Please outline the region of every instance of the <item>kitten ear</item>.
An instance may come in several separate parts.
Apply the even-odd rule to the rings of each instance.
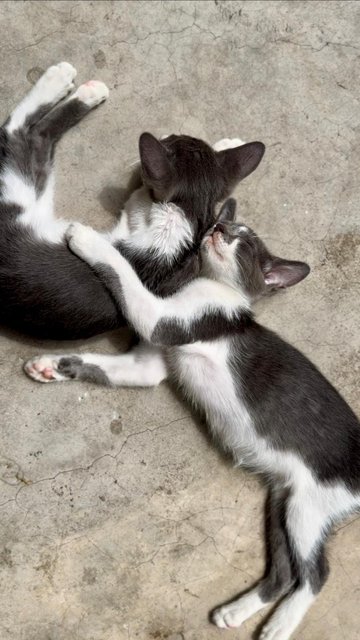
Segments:
[[[218,152],[218,157],[223,167],[225,179],[227,183],[228,189],[232,189],[238,182],[242,180],[254,171],[259,164],[265,152],[265,145],[260,142],[251,142],[237,147],[228,149]]]
[[[223,204],[217,217],[216,222],[230,222],[234,221],[236,212],[236,208],[237,204],[235,198],[228,198]]]
[[[286,288],[296,284],[305,278],[310,273],[310,267],[306,263],[297,261],[291,261],[275,257],[268,261],[267,261],[262,270],[263,272],[265,282],[268,287],[272,289]]]
[[[167,152],[165,148],[152,134],[145,132],[139,137],[139,149],[141,164],[143,178],[145,183],[152,187],[157,191],[162,192],[168,188],[171,181],[172,174],[170,162],[167,156]]]

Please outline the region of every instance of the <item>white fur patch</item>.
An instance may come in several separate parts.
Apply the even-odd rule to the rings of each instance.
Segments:
[[[245,144],[246,143],[239,138],[224,138],[214,143],[213,148],[216,152],[222,151],[228,149],[235,148],[239,146],[241,146]]]
[[[34,185],[27,182],[23,176],[17,173],[12,169],[6,168],[0,177],[2,185],[2,200],[6,203],[13,203],[18,205],[25,209],[33,207],[36,202],[36,193]]]
[[[163,349],[145,343],[141,343],[128,353],[115,356],[96,354],[82,354],[81,356],[84,362],[88,364],[94,364],[101,368],[107,376],[111,384],[120,386],[135,387],[141,387],[156,386],[166,379],[168,374]]]
[[[91,80],[81,85],[80,85],[73,95],[69,99],[69,101],[75,99],[79,100],[85,104],[90,107],[96,106],[108,98],[109,91],[106,85],[102,82],[94,80]]]
[[[259,640],[289,640],[289,639],[301,621],[309,607],[310,607],[315,598],[308,583],[306,583],[303,588],[295,590],[295,593],[287,597],[279,606],[268,622],[262,629]]]
[[[215,610],[212,617],[214,623],[221,628],[233,628],[241,626],[243,622],[266,606],[259,596],[257,587],[248,593],[230,603]]]
[[[244,403],[240,403],[237,396],[228,364],[229,355],[229,343],[225,338],[208,342],[198,342],[175,348],[169,352],[173,354],[170,360],[172,368],[178,381],[191,401],[205,411],[208,423],[214,435],[218,437],[226,449],[239,452],[239,457],[248,454],[254,440],[252,423],[249,413]]]
[[[238,265],[236,257],[236,251],[240,240],[238,239],[230,243],[225,242],[222,233],[216,233],[205,237],[201,245],[202,265],[202,273],[207,277],[227,283],[232,286],[238,282]]]
[[[126,244],[131,247],[141,250],[151,250],[158,256],[171,262],[183,249],[192,244],[193,238],[192,228],[183,211],[172,203],[153,203],[145,186],[141,187],[132,194],[125,206],[125,212],[127,216],[127,232],[128,238]],[[122,219],[119,224],[108,236],[111,242],[124,238],[124,229]]]
[[[53,176],[49,177],[46,188],[40,197],[37,198],[34,185],[30,184],[25,178],[12,170],[7,168],[0,177],[3,187],[3,201],[7,203],[13,203],[22,207],[24,211],[17,217],[17,222],[23,226],[31,228],[36,238],[56,243],[62,241],[65,231],[68,226],[68,222],[64,220],[56,220],[53,216],[54,180]]]

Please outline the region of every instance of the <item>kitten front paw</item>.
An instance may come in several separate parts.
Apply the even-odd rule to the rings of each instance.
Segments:
[[[94,252],[94,247],[96,246],[97,232],[90,227],[83,225],[80,223],[75,222],[75,223],[70,224],[65,234],[67,242],[71,251],[81,258],[88,262],[91,259]]]
[[[72,252],[92,266],[93,264],[100,262],[105,262],[106,264],[110,244],[102,238],[100,234],[91,227],[77,222],[70,224],[65,234],[68,245]]]
[[[82,360],[77,356],[66,356],[66,357],[55,355],[42,355],[31,359],[24,364],[24,371],[29,377],[38,382],[45,383],[61,381],[77,378],[78,368],[82,365]]]
[[[231,139],[227,138],[224,138],[214,143],[213,148],[216,152],[222,151],[227,149],[234,148],[241,146],[245,144],[245,142],[239,138],[235,138]]]

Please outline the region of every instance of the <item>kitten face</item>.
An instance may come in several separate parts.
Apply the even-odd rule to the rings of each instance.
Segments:
[[[233,221],[236,206],[234,200],[230,199],[222,207],[217,222],[205,235],[201,246],[202,270],[203,274],[214,279],[224,281],[232,286],[241,288],[253,301],[278,289],[288,287],[298,283],[308,275],[310,268],[306,263],[282,259],[271,254],[263,242],[252,229],[244,224]]]
[[[147,132],[140,136],[139,145],[143,182],[148,187],[153,201],[172,202],[183,210],[194,231],[194,238],[200,240],[205,231],[213,221],[215,204],[228,195],[238,182],[251,173],[259,165],[265,149],[263,143],[255,142],[218,152],[201,140],[183,135],[172,135],[160,141]]]

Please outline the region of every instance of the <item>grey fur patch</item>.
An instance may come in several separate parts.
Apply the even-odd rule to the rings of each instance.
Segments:
[[[126,305],[122,287],[119,277],[113,268],[106,264],[102,263],[96,263],[93,267],[93,269],[98,276],[102,283],[106,288],[110,294],[112,298],[115,305],[121,314],[125,313]]]
[[[58,365],[58,372],[68,378],[92,382],[102,385],[110,386],[111,384],[105,372],[97,365],[86,363],[78,356],[67,356],[60,359]]]
[[[294,452],[321,482],[342,482],[352,491],[360,491],[360,431],[358,418],[336,390],[304,355],[271,331],[254,322],[244,331],[231,338],[230,365],[234,384],[242,401],[244,400],[257,433],[268,441],[275,450]]]
[[[266,571],[266,575],[259,585],[259,595],[263,602],[272,602],[281,597],[289,591],[294,581],[294,571],[291,560],[291,555],[288,538],[285,525],[285,502],[288,492],[270,489],[266,506],[266,520],[267,566]]]
[[[212,340],[227,335],[241,333],[251,321],[252,316],[250,313],[239,310],[234,317],[230,319],[220,312],[204,314],[201,318],[194,321],[187,326],[177,320],[162,318],[156,325],[152,334],[151,339],[151,343],[167,346],[173,346],[191,343],[200,340]]]

